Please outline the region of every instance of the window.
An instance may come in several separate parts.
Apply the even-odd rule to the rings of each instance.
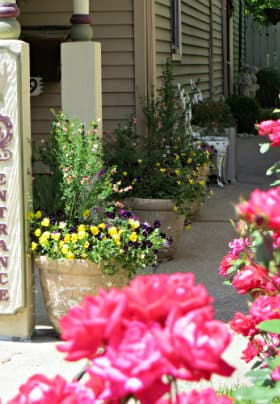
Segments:
[[[172,60],[180,60],[182,56],[181,25],[181,0],[171,0],[171,34],[172,56]]]

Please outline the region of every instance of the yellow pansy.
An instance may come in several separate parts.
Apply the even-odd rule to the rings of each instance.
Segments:
[[[88,254],[84,253],[81,255],[82,259],[87,259],[88,258]]]
[[[90,230],[93,235],[95,236],[99,234],[100,232],[99,228],[96,226],[90,226]]]
[[[176,212],[177,212],[179,208],[177,207],[179,206],[174,205],[173,207],[173,211]]]
[[[205,185],[205,181],[204,180],[200,180],[199,183],[200,186],[204,186]]]
[[[99,228],[103,230],[106,229],[106,224],[104,223],[100,223],[98,226]]]
[[[38,228],[34,231],[34,235],[37,237],[40,237],[42,232],[41,233],[41,229],[39,228]]]
[[[175,169],[175,173],[178,177],[181,173],[181,170],[179,169]]]
[[[72,233],[71,236],[71,241],[74,243],[76,243],[78,239],[78,237],[77,233]]]
[[[50,224],[50,219],[48,217],[46,217],[44,218],[43,219],[41,222],[41,225],[44,227],[48,227]]]
[[[32,211],[29,211],[27,214],[27,219],[29,220],[33,219],[34,215]]]
[[[50,238],[51,233],[48,231],[46,231],[42,233],[41,238],[47,240]]]
[[[59,229],[64,229],[66,225],[66,223],[62,221],[62,222],[59,223]]]
[[[89,243],[90,242],[86,241],[83,246],[85,249],[88,249],[89,245]]]
[[[78,227],[78,230],[77,228],[78,233],[81,231],[86,231],[86,226],[84,224],[80,224]]]
[[[192,162],[192,158],[188,158],[187,163],[187,164],[191,164]]]
[[[115,234],[117,235],[113,235],[112,238],[117,245],[120,245],[121,243],[120,238],[120,234]]]
[[[89,218],[89,217],[91,213],[89,209],[85,209],[87,210],[84,210],[83,214],[83,218],[85,219]]]
[[[66,255],[67,254],[69,250],[69,246],[67,244],[63,244],[62,248],[61,249],[62,254]]]
[[[192,185],[194,181],[192,180],[194,179],[189,179],[189,184],[191,184]]]
[[[136,232],[132,232],[130,236],[129,235],[129,240],[133,242],[136,242],[138,237]]]
[[[35,215],[34,215],[36,219],[41,219],[42,215],[42,212],[39,210],[35,212]]]
[[[36,242],[32,242],[31,245],[32,252],[33,251],[35,251],[38,245]]]
[[[51,234],[51,238],[54,240],[59,240],[61,236],[62,235],[58,232],[53,233]]]
[[[76,257],[75,256],[71,251],[68,251],[67,255],[66,253],[66,258],[70,260],[72,260]]]
[[[64,241],[67,243],[69,243],[71,240],[71,236],[68,232],[64,237]]]
[[[84,238],[87,238],[85,237],[89,234],[84,230],[80,230],[79,232],[78,230],[77,238],[80,240]]]
[[[111,226],[108,230],[109,235],[112,237],[118,233],[118,231],[116,227],[114,225],[112,228]]]
[[[129,174],[125,171],[123,171],[123,176],[127,176]]]
[[[160,163],[158,161],[156,164],[157,167],[160,167]]]
[[[163,173],[167,172],[166,171],[166,168],[160,168],[160,172]]]
[[[185,227],[186,230],[191,230],[192,227],[191,224],[187,224]]]
[[[176,181],[179,186],[182,184],[181,180],[178,180]]]
[[[140,222],[137,220],[133,219],[129,219],[129,223],[132,228],[135,229],[139,228],[140,226]]]

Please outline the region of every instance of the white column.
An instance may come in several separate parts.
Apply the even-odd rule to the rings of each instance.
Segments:
[[[73,0],[73,14],[84,14],[88,15],[89,13],[89,0]]]

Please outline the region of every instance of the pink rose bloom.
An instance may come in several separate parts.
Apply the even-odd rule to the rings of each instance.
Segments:
[[[101,289],[98,296],[86,296],[81,304],[70,309],[66,315],[60,320],[60,324],[62,331],[61,338],[65,341],[57,346],[58,351],[67,352],[66,360],[78,360],[82,358],[94,358],[99,347],[103,345],[108,338],[118,332],[122,324],[122,319],[126,317],[127,303],[126,295],[117,289],[111,289],[108,293]]]
[[[240,312],[236,312],[233,319],[229,322],[229,324],[232,330],[242,335],[246,336],[250,336],[254,335],[254,334],[259,331],[256,329],[256,322],[251,314],[246,315]]]
[[[89,374],[95,376],[105,379],[105,388],[98,398],[102,400],[114,399],[123,397],[129,394],[145,394],[145,390],[152,388],[155,382],[158,385],[163,375],[173,373],[173,367],[164,356],[159,348],[155,332],[160,332],[160,326],[155,323],[151,323],[149,327],[144,323],[136,321],[131,321],[127,323],[127,328],[113,336],[104,354],[93,359],[92,364],[88,370]],[[157,388],[162,396],[166,390]]]
[[[235,288],[239,294],[245,294],[250,292],[254,292],[254,289],[259,289],[263,287],[266,283],[266,281],[268,274],[267,270],[259,265],[248,265],[243,267],[234,277],[232,281],[232,284]]]
[[[215,391],[211,387],[200,391],[193,390],[188,393],[182,393],[176,396],[176,404],[230,404],[234,401],[232,399],[223,395],[217,395]],[[163,398],[159,400],[154,404],[170,404],[170,398]]]
[[[248,238],[243,239],[245,238],[240,237],[235,239],[230,242],[229,241],[229,246],[233,255],[238,256],[244,249],[250,245],[250,242]]]
[[[249,200],[240,203],[236,205],[236,210],[238,215],[248,221],[262,227],[274,230],[279,234],[280,232],[280,186],[269,189],[268,191],[262,191],[256,188],[251,194]]]
[[[271,378],[275,381],[280,381],[280,365],[278,365],[273,371],[271,375]]]
[[[27,382],[20,387],[18,395],[7,403],[10,404],[60,404],[64,403],[71,404],[91,404],[96,403],[95,396],[92,390],[87,388],[78,382],[69,383],[60,376],[58,375],[51,380],[43,375],[36,374],[29,378]]]
[[[254,318],[256,322],[257,323],[258,323],[265,320],[274,319],[280,319],[280,295],[270,296],[268,296],[264,295],[266,296],[261,296],[256,299],[255,300],[252,304],[250,308],[250,313]]]
[[[222,359],[222,355],[231,341],[231,335],[228,329],[224,323],[217,320],[213,320],[213,307],[207,307],[194,310],[183,316],[179,316],[175,311],[171,313],[168,319],[166,328],[169,334],[169,342],[172,348],[169,349],[169,360],[173,362],[176,368],[176,373],[172,373],[174,377],[195,381],[201,378],[210,379],[211,375],[214,373],[224,376],[230,376],[235,369]],[[168,350],[165,345],[163,351],[168,358]]]
[[[172,307],[179,307],[182,313],[186,313],[196,308],[202,307],[210,304],[214,300],[209,295],[205,287],[199,284],[195,285],[194,273],[176,273],[169,275],[162,274],[147,276],[137,276],[124,291],[126,293],[130,310],[137,319],[141,319],[146,321],[151,320],[159,321],[163,324]]]
[[[255,340],[249,340],[247,346],[242,352],[242,354],[241,359],[248,363],[252,360],[256,358],[261,353],[263,348],[263,344],[261,341]]]
[[[220,264],[219,269],[219,273],[220,275],[225,277],[228,275],[228,271],[232,266],[234,263],[234,262],[238,257],[234,254],[232,252],[228,252],[223,258]]]
[[[268,135],[269,140],[272,142],[271,145],[272,147],[276,147],[280,145],[280,121],[279,119],[277,120],[270,120],[264,121],[257,125],[259,135],[262,136]]]

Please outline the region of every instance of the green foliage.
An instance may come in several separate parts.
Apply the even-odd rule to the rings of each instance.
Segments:
[[[232,113],[235,119],[237,125],[237,129],[238,133],[256,133],[255,124],[259,121],[260,109],[257,101],[253,98],[245,96],[239,96],[235,95],[227,98],[226,102],[230,107]]]
[[[235,121],[229,106],[222,100],[217,101],[212,99],[208,99],[198,103],[193,106],[193,112],[192,123],[197,126],[205,128],[205,135],[219,135],[224,136],[224,129],[228,127],[235,126]]]
[[[279,103],[280,83],[280,73],[277,69],[266,68],[268,69],[263,69],[258,72],[257,75],[258,80],[259,88],[256,95],[262,107],[271,108],[275,107],[280,105]],[[276,119],[276,117],[273,118]]]
[[[266,8],[279,8],[279,0],[244,0],[245,10],[246,14],[252,14],[255,21],[259,23],[261,25],[265,25],[269,24],[269,21],[266,16],[264,12],[265,7]]]
[[[278,109],[270,108],[261,108],[260,111],[259,122],[273,119],[280,119],[280,109],[278,113],[277,110]]]

